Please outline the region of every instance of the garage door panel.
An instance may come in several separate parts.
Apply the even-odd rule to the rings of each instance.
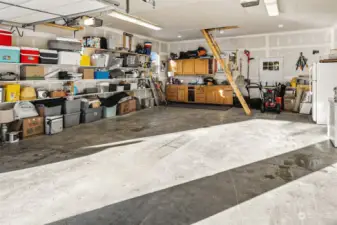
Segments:
[[[35,0],[2,0],[2,2],[4,2],[8,3],[21,5],[22,4],[34,1]]]
[[[88,1],[81,1],[81,4],[75,3],[60,7],[52,10],[53,13],[61,14],[64,15],[73,14],[77,13],[82,12],[93,10],[106,7],[106,5],[94,1],[90,1],[90,0]],[[50,9],[49,11],[51,11]]]
[[[5,20],[9,20],[26,15],[29,15],[33,12],[30,10],[14,7],[9,7],[0,10],[0,18]]]
[[[53,1],[40,1],[36,0],[25,4],[22,4],[26,7],[32,8],[35,9],[44,10],[49,12],[53,12],[56,9],[60,7],[62,7],[73,4],[72,2],[76,2],[77,3],[81,2],[80,0],[72,1],[63,0]]]
[[[11,21],[19,23],[32,23],[37,21],[41,21],[54,18],[57,17],[57,16],[44,13],[34,12],[34,13],[20,17],[19,17],[12,19],[11,20]]]

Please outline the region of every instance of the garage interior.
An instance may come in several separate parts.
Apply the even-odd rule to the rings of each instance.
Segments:
[[[335,187],[337,183],[337,119],[337,27],[335,23],[337,5],[334,0],[175,0],[1,0],[0,6],[0,224],[7,225],[170,225],[243,225],[254,224],[337,225]]]

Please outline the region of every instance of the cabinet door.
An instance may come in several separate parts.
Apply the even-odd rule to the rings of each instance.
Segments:
[[[218,89],[217,104],[220,104],[233,105],[233,92],[231,86],[219,86]]]
[[[168,86],[166,92],[166,96],[168,101],[177,101],[178,97],[178,88],[175,86]]]
[[[181,60],[177,60],[175,61],[176,63],[176,70],[175,75],[182,75],[183,73],[183,61]]]
[[[198,87],[197,85],[195,88],[195,102],[198,103],[206,103],[206,98],[205,87],[201,86]]]
[[[217,90],[213,87],[207,87],[206,90],[206,103],[209,104],[217,104],[216,91]]]
[[[193,59],[189,59],[185,60],[182,60],[182,70],[184,71],[182,71],[184,75],[194,75],[195,73],[195,60]]]
[[[168,71],[170,72],[174,72],[174,75],[182,75],[182,60],[170,60],[169,62],[169,66]]]
[[[209,60],[207,59],[196,59],[195,62],[195,74],[200,75],[210,74],[209,73]]]
[[[176,99],[180,102],[186,102],[187,97],[186,93],[185,88],[179,88],[178,91],[178,99]]]

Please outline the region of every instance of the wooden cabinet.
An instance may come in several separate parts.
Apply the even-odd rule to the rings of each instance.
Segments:
[[[185,59],[187,60],[182,60],[182,74],[185,75],[194,75],[195,73],[195,59]]]
[[[209,104],[219,104],[218,101],[219,101],[219,97],[217,97],[218,93],[217,93],[218,91],[216,87],[214,86],[210,86],[206,87],[206,103]]]
[[[206,103],[206,97],[205,86],[196,86],[195,89],[195,102],[198,103]]]
[[[183,68],[182,63],[183,65],[183,60],[172,60],[170,61],[169,62],[169,66],[168,71],[170,72],[174,72],[175,75],[181,75],[183,72]]]
[[[174,60],[170,61],[169,66],[169,70],[170,72],[174,72],[174,74],[179,76],[184,75],[205,75],[210,73],[209,69],[212,64],[209,59],[184,59],[182,60]]]
[[[187,102],[188,100],[188,87],[185,85],[168,85],[166,91],[166,97],[168,101],[179,102]]]
[[[168,101],[177,101],[178,99],[178,86],[174,85],[168,85],[166,91],[166,97]]]
[[[233,105],[233,91],[231,86],[226,85],[206,86],[200,85],[202,86],[194,86],[195,99],[194,103],[216,104],[219,105]],[[166,91],[166,96],[168,101],[179,102],[188,102],[188,85],[168,85]]]
[[[195,74],[198,75],[202,75],[209,74],[209,60],[207,59],[195,59]]]
[[[207,86],[206,99],[206,103],[209,104],[218,104],[223,105],[221,104],[232,105],[233,103],[233,92],[231,87],[229,86],[209,86],[208,88]]]
[[[179,86],[178,89],[178,97],[177,101],[180,102],[188,102],[188,86],[182,85],[184,86]]]
[[[176,65],[176,70],[175,74],[183,74],[183,61],[181,60],[177,60],[175,61]]]

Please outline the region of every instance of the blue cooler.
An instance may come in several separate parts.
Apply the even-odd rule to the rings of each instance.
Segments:
[[[109,71],[96,71],[94,74],[94,79],[108,79],[110,78],[110,74]]]
[[[0,62],[7,63],[20,63],[20,48],[16,47],[4,46],[0,46]]]

